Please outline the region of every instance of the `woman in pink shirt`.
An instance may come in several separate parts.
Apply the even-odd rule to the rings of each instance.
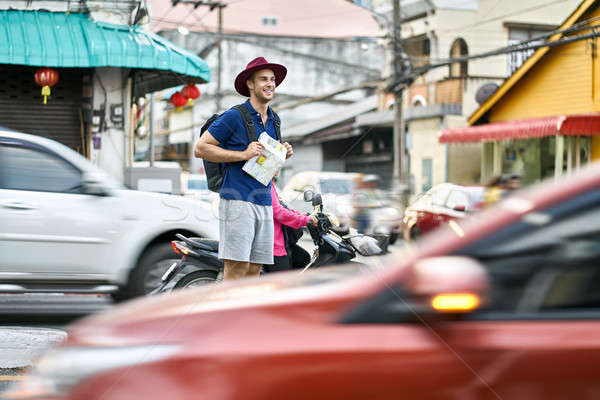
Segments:
[[[297,229],[310,223],[316,226],[319,220],[314,216],[308,216],[298,211],[287,208],[281,205],[274,183],[271,187],[272,204],[274,220],[274,264],[264,266],[267,272],[274,272],[292,269],[292,255],[290,254],[290,248],[286,245],[283,231],[282,224],[292,228]]]

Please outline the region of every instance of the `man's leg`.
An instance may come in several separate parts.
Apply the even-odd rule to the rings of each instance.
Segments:
[[[259,276],[263,264],[273,264],[274,260],[273,253],[274,243],[274,236],[273,211],[271,206],[253,205],[252,206],[252,212],[255,217],[255,229],[251,248],[250,261],[248,276]]]
[[[243,278],[248,274],[249,266],[248,261],[236,261],[239,260],[246,260],[250,255],[252,243],[252,235],[254,231],[254,224],[253,220],[247,218],[249,214],[246,210],[246,202],[234,200],[220,199],[219,204],[219,258],[224,260],[224,267],[223,280],[230,280]]]
[[[246,276],[250,277],[253,276],[258,276],[260,273],[260,269],[261,271],[262,264],[250,263],[249,264],[249,269]]]
[[[226,280],[240,279],[248,276],[250,268],[250,264],[247,262],[243,262],[232,260],[224,260],[224,272],[223,279]]]

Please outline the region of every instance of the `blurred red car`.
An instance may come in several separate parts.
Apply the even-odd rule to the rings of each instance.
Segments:
[[[447,183],[442,183],[435,186],[425,193],[421,195],[411,204],[406,208],[403,219],[403,237],[405,241],[414,240],[423,235],[452,220],[463,218],[470,213],[476,210],[482,202],[485,189],[485,186],[464,186]]]
[[[17,387],[5,394],[5,398],[126,399],[358,399],[531,399],[597,398],[600,391],[600,178],[600,167],[593,165],[588,170],[520,192],[492,208],[441,228],[390,260],[394,265],[372,272],[360,265],[267,275],[260,278],[221,284],[131,302],[83,320],[70,327],[67,342],[45,354]]]

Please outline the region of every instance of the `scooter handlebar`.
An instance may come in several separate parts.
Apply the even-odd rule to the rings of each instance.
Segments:
[[[323,234],[329,231],[332,226],[329,216],[323,213],[319,212],[320,213],[311,214],[316,217],[318,221],[317,226],[313,226],[312,224],[308,224],[307,227],[312,238],[315,243],[317,242],[319,237]]]

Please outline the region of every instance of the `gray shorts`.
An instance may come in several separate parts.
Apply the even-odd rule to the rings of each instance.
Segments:
[[[231,200],[220,198],[219,203],[219,229],[220,233],[219,246],[219,259],[231,260],[262,264],[273,264],[274,231],[272,207],[260,205],[240,200]]]

